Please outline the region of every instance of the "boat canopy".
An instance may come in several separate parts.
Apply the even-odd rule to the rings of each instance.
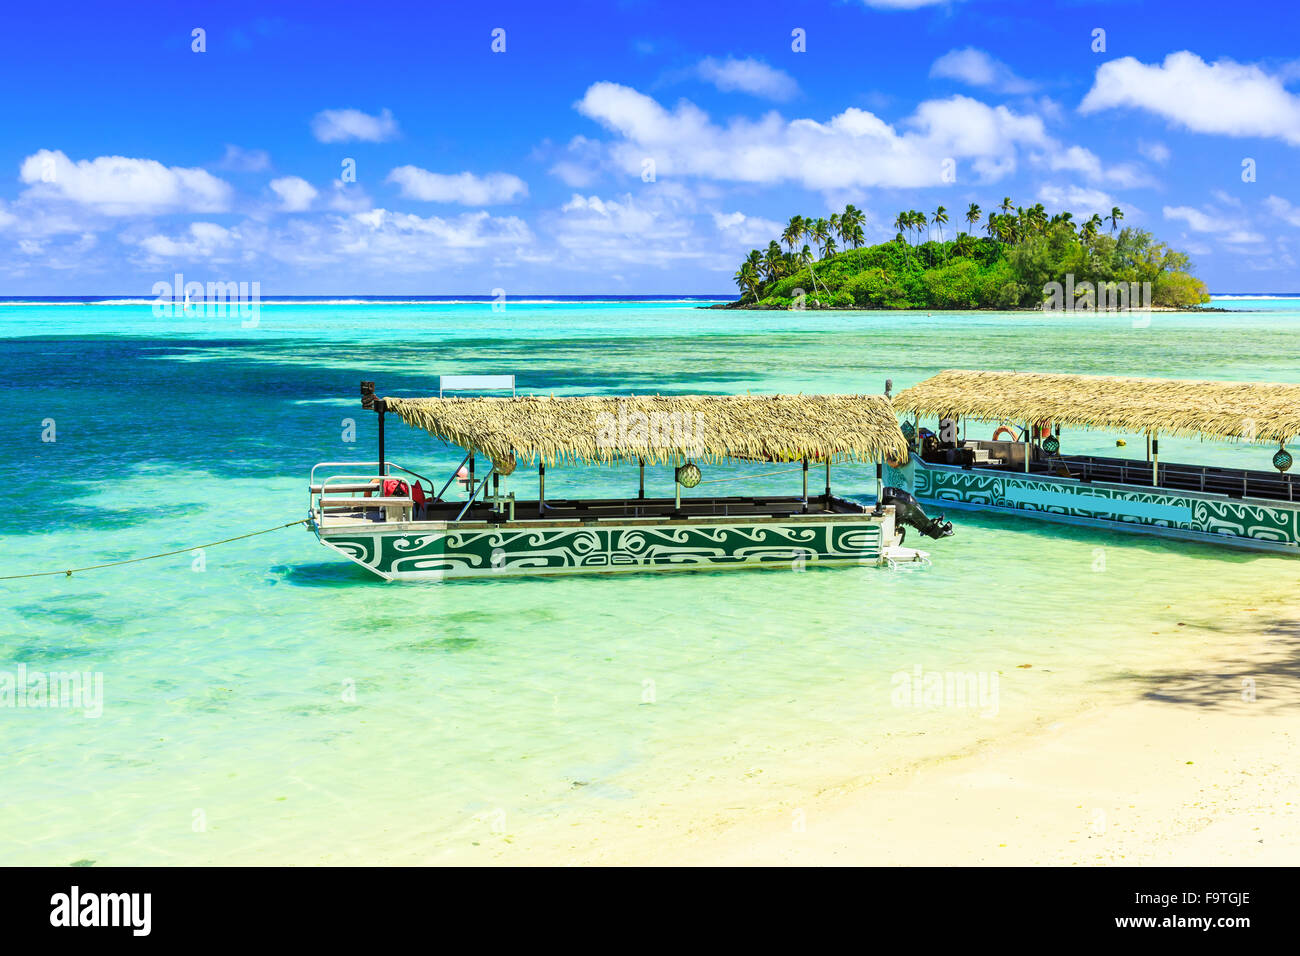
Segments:
[[[1285,442],[1300,433],[1300,385],[992,371],[946,370],[898,394],[893,401],[899,413],[1017,423],[1047,422],[1089,428],[1265,442]]]
[[[461,447],[487,455],[500,467],[514,459],[608,463],[621,460],[668,464],[684,457],[705,461],[736,459],[770,462],[811,460],[906,461],[907,445],[889,398],[879,395],[709,395],[657,396],[550,396],[438,398],[384,398],[382,407],[408,424]]]

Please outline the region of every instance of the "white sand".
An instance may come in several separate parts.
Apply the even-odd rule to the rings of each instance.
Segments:
[[[576,825],[554,843],[499,846],[481,862],[538,864],[913,865],[1294,865],[1300,862],[1300,664],[1296,629],[1274,630],[1220,644],[1198,664],[1136,684],[1133,699],[1093,710],[1014,739],[1001,739],[970,753],[773,805],[683,807],[678,805]],[[1254,681],[1256,700],[1242,699],[1245,677]]]

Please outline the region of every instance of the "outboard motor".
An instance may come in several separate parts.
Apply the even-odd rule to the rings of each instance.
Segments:
[[[912,495],[898,488],[886,487],[883,492],[882,505],[894,505],[897,522],[915,529],[922,534],[934,539],[939,539],[954,534],[951,522],[945,521],[942,513],[935,519],[928,517],[920,505]]]

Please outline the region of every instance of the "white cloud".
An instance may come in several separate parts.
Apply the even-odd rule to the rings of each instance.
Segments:
[[[238,233],[214,223],[204,222],[194,222],[180,236],[172,237],[161,234],[151,234],[135,242],[147,255],[147,260],[151,262],[180,259],[202,259],[212,261],[226,261],[238,238]]]
[[[1152,162],[1163,165],[1171,158],[1171,152],[1166,145],[1158,141],[1139,141],[1138,146],[1139,153]]]
[[[366,211],[373,208],[373,203],[369,195],[357,183],[346,183],[339,179],[332,181],[332,193],[328,202],[328,207],[336,212],[353,213]]]
[[[111,156],[73,162],[62,151],[42,149],[26,158],[20,167],[20,180],[30,186],[23,194],[25,198],[63,200],[83,205],[103,215],[120,216],[180,211],[201,212],[221,212],[229,207],[232,191],[229,184],[200,168],[168,167],[154,160]]]
[[[865,6],[885,10],[914,10],[930,6],[945,5],[951,0],[862,0]]]
[[[725,92],[742,92],[778,101],[786,101],[798,94],[799,88],[795,80],[785,72],[753,58],[739,59],[729,57],[724,60],[708,57],[699,63],[697,70],[700,77]]]
[[[1284,220],[1291,225],[1300,227],[1300,208],[1294,205],[1284,198],[1271,194],[1265,201],[1265,205],[1273,215]]]
[[[425,217],[375,208],[364,212],[290,218],[274,229],[250,219],[229,229],[210,223],[194,223],[177,235],[153,234],[134,241],[150,264],[178,258],[226,262],[236,258],[265,267],[273,261],[305,269],[332,267],[380,269],[385,273],[421,272],[445,263],[481,263],[484,253],[498,251],[516,254],[534,241],[528,225],[516,217],[494,217],[486,212],[468,212],[455,217]]]
[[[1054,210],[1063,210],[1072,212],[1077,220],[1089,218],[1094,214],[1108,215],[1114,206],[1121,205],[1112,196],[1101,190],[1070,185],[1066,186],[1044,185],[1038,191],[1037,198],[1048,208]],[[1131,213],[1134,209],[1127,207],[1126,212]]]
[[[765,218],[747,215],[741,212],[725,213],[714,211],[712,217],[715,227],[720,236],[724,237],[737,247],[746,248],[766,247],[769,242],[780,237],[783,228],[780,223]]]
[[[548,171],[570,187],[581,188],[587,187],[596,180],[604,160],[602,144],[595,140],[579,135],[573,138],[565,147],[560,159],[551,166]]]
[[[1007,65],[979,49],[968,47],[950,51],[937,59],[931,66],[930,76],[957,80],[973,86],[987,88],[1006,94],[1022,94],[1031,92],[1036,88],[1034,84],[1017,76]]]
[[[318,141],[326,143],[344,142],[354,140],[373,142],[382,142],[395,138],[398,133],[398,126],[390,110],[385,109],[376,117],[355,109],[322,110],[312,120],[313,134]]]
[[[1162,64],[1145,65],[1131,56],[1104,63],[1097,71],[1093,86],[1078,108],[1085,114],[1113,108],[1130,107],[1152,112],[1196,132],[1241,136],[1274,137],[1300,146],[1300,98],[1288,92],[1278,77],[1267,74],[1261,68],[1224,59],[1209,64],[1188,50],[1169,54]]]
[[[1076,145],[1055,150],[1044,159],[1047,165],[1052,171],[1065,171],[1080,172],[1092,181],[1103,182],[1126,188],[1153,185],[1152,180],[1139,168],[1131,164],[1119,164],[1104,168],[1099,157],[1088,149]]]
[[[548,230],[562,258],[561,264],[586,270],[634,265],[660,267],[689,261],[706,262],[715,268],[722,268],[735,254],[723,255],[715,244],[702,241],[696,233],[692,199],[683,192],[664,188],[660,185],[635,195],[627,194],[607,199],[594,195],[574,194],[558,213],[547,217]]]
[[[644,158],[655,160],[658,176],[691,175],[717,180],[772,184],[789,181],[816,190],[878,186],[913,187],[943,184],[945,158],[966,162],[980,178],[994,181],[1015,169],[1018,147],[1060,148],[1046,133],[1041,119],[960,96],[923,102],[902,124],[903,132],[867,111],[852,107],[824,122],[808,119],[787,120],[772,112],[758,120],[734,119],[725,127],[715,124],[703,110],[684,100],[670,112],[652,98],[620,84],[601,82],[592,85],[575,108],[622,137],[609,148],[616,167],[639,176]]]
[[[518,177],[508,173],[491,173],[481,176],[468,172],[451,175],[431,172],[412,165],[407,165],[392,169],[386,181],[398,184],[402,195],[406,198],[434,202],[454,202],[466,205],[487,205],[510,202],[528,195],[527,184]]]
[[[1204,210],[1188,206],[1165,206],[1162,211],[1165,219],[1184,222],[1193,232],[1214,234],[1223,241],[1232,244],[1246,244],[1264,242],[1263,236],[1246,228],[1246,224],[1237,218],[1224,215],[1213,209]]]
[[[240,172],[259,172],[267,170],[270,166],[270,156],[265,150],[247,150],[232,144],[227,144],[222,160],[218,164],[219,168]]]
[[[1184,206],[1172,207],[1166,205],[1163,209],[1163,215],[1168,219],[1185,222],[1193,231],[1202,232],[1217,232],[1223,229],[1222,220],[1193,207]]]
[[[270,181],[269,186],[281,200],[281,210],[289,212],[302,212],[310,208],[312,201],[317,197],[318,191],[309,183],[300,177],[288,176]]]

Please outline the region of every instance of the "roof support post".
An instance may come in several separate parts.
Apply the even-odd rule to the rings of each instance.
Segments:
[[[829,453],[826,458],[825,467],[826,472],[825,491],[825,509],[828,513],[831,509],[831,468],[832,458]]]
[[[539,517],[544,516],[545,504],[545,462],[539,459],[539,486],[538,513]]]
[[[883,463],[877,458],[876,465],[876,503],[872,514],[878,517],[883,515]]]
[[[1152,486],[1159,486],[1158,460],[1158,440],[1157,433],[1152,432],[1150,436],[1150,440],[1152,467]]]
[[[638,500],[645,500],[645,458],[639,458],[639,485]]]
[[[380,475],[387,475],[385,451],[385,420],[386,404],[384,400],[376,397],[374,381],[361,381],[360,386],[361,401],[363,409],[376,411],[378,426],[378,463]]]
[[[809,464],[808,459],[805,455],[802,460],[802,513],[808,513],[808,478]]]

